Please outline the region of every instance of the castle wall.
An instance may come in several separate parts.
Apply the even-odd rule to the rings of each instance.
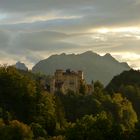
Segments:
[[[69,90],[76,92],[79,92],[79,77],[76,75],[65,75],[64,78],[64,86],[63,84],[64,88],[65,91],[63,92],[67,92]]]
[[[62,84],[61,90],[64,94],[65,93],[69,90],[76,92],[79,92],[80,79],[82,78],[82,74],[83,74],[81,71],[77,72],[78,73],[68,70],[67,69],[65,73],[63,70],[56,70],[55,75],[55,83],[60,84]],[[57,90],[57,87],[55,87],[55,90]]]

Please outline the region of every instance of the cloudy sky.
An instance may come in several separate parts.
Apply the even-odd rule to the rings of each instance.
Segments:
[[[12,64],[18,61],[24,62],[31,68],[32,65],[36,63],[40,60],[46,58],[52,54],[58,53],[59,54],[64,52],[67,53],[81,53],[88,50],[91,50],[98,53],[102,55],[106,53],[110,53],[116,58],[120,61],[126,61],[134,68],[140,68],[140,4],[140,0],[0,0],[0,63],[5,63]]]

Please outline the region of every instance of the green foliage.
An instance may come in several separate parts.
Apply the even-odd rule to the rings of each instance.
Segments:
[[[103,91],[104,90],[104,86],[103,85],[100,81],[96,81],[95,83],[94,81],[94,91],[98,93],[99,92]]]
[[[47,133],[45,129],[43,129],[41,125],[37,123],[32,123],[31,125],[31,129],[33,132],[35,140],[36,139],[38,139],[42,137],[43,138],[47,138]]]
[[[33,104],[34,96],[36,92],[36,87],[35,82],[26,76],[25,76],[12,67],[1,67],[0,70],[0,106],[6,110],[7,110],[12,113],[16,113],[14,115],[19,119],[25,122],[29,119],[30,116],[29,115],[32,110],[34,105]]]
[[[140,107],[139,109],[140,103],[140,73],[139,71],[131,70],[130,71],[126,71],[117,76],[112,79],[112,80],[106,88],[106,89],[109,93],[113,94],[118,92],[122,94],[122,96],[127,98],[130,102],[131,101],[134,108],[138,116],[139,119],[140,117]]]
[[[36,111],[37,111],[35,116],[34,117],[34,122],[38,123],[45,129],[46,129],[49,134],[53,134],[55,130],[56,126],[56,119],[55,104],[55,97],[53,95],[46,93],[42,93],[39,99],[38,98],[38,103],[36,105]]]
[[[140,138],[140,122],[137,122],[137,123],[133,132],[131,136],[131,139],[134,140],[139,140]]]
[[[57,136],[55,136],[48,139],[50,140],[65,140],[65,137],[61,135]]]
[[[87,87],[85,83],[83,82],[81,82],[79,92],[80,94],[85,95],[87,94]]]
[[[55,96],[55,102],[56,106],[55,107],[56,117],[57,121],[56,119],[57,123],[57,128],[59,129],[63,129],[64,128],[66,123],[65,114],[64,108],[60,99],[58,96]]]
[[[90,140],[92,139],[97,140],[101,140],[110,139],[109,134],[111,134],[111,130],[112,124],[111,120],[108,119],[106,112],[102,112],[94,117],[90,115],[89,117],[88,115],[79,120],[76,121],[75,125],[68,129],[66,133],[66,139],[69,140]]]
[[[118,123],[120,123],[125,130],[123,131],[132,131],[134,129],[135,125],[135,124],[138,120],[137,119],[137,115],[132,106],[131,102],[127,100],[128,99],[122,97],[121,94],[114,94],[113,99],[113,103],[112,105],[114,109],[113,108],[114,112],[115,117],[114,115],[114,117]]]
[[[33,140],[33,134],[30,127],[16,120],[14,120],[10,122],[9,125],[5,125],[4,123],[0,123],[0,140]]]
[[[121,73],[121,74],[114,77],[111,81],[106,88],[107,90],[108,91],[113,93],[113,92],[117,93],[115,92],[119,92],[121,86],[126,85],[130,85],[135,86],[133,85],[140,86],[140,72],[132,69],[129,71],[125,71]]]
[[[24,73],[23,71],[19,71],[12,67],[1,67],[0,70],[0,107],[1,105],[0,115],[4,120],[4,121],[7,125],[11,119],[17,119],[24,122],[25,123],[29,124],[33,122],[37,123],[51,135],[53,134],[56,129],[56,124],[64,125],[62,121],[64,116],[62,117],[63,112],[59,113],[58,110],[61,110],[60,103],[56,100],[55,96],[41,90],[40,89],[38,81],[35,81],[35,75],[34,77],[28,73]]]
[[[88,115],[95,114],[101,111],[102,110],[101,103],[92,96],[90,95],[91,96],[86,96],[78,94],[67,94],[65,95],[61,94],[59,95],[58,95],[61,101],[64,108],[66,119],[69,121],[75,122],[77,118],[78,119],[81,118],[85,115]]]
[[[49,78],[46,76],[33,74],[30,72],[19,71],[12,67],[0,67],[0,140],[58,140],[110,140],[124,140],[122,139],[131,140],[138,140],[140,137],[140,124],[138,120],[140,117],[140,84],[139,71],[133,71],[125,72],[118,76],[114,78],[105,90],[103,85],[97,80],[94,84],[94,91],[92,95],[86,95],[86,89],[85,85],[81,85],[80,94],[75,93],[70,91],[65,95],[59,92],[55,94],[51,94],[45,91],[45,89],[41,86],[40,82],[40,78],[46,80]]]

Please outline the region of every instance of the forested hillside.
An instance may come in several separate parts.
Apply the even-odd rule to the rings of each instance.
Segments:
[[[40,82],[40,78],[45,76],[30,73],[32,72],[17,70],[16,68],[7,66],[1,66],[0,69],[0,140],[139,140],[140,138],[140,121],[139,123],[140,113],[139,109],[140,91],[139,85],[140,81],[139,79],[140,72],[132,70],[124,72],[118,76],[114,78],[111,82],[106,88],[97,80],[94,84],[94,92],[90,95],[86,95],[86,93],[74,93],[70,91],[66,94],[64,94],[58,91],[54,94],[48,93],[42,86]]]
[[[106,90],[111,94],[120,92],[122,96],[127,98],[132,104],[134,108],[138,115],[139,118],[140,116],[140,71],[138,71],[131,69],[133,70],[127,71],[125,71],[119,75],[114,77],[107,87],[106,86]]]

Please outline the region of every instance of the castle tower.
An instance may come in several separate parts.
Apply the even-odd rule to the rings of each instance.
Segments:
[[[78,71],[78,75],[81,81],[82,80],[84,79],[83,73],[84,72],[80,70]]]
[[[55,80],[58,82],[63,80],[63,75],[64,71],[60,69],[58,70],[56,70],[55,75]]]

